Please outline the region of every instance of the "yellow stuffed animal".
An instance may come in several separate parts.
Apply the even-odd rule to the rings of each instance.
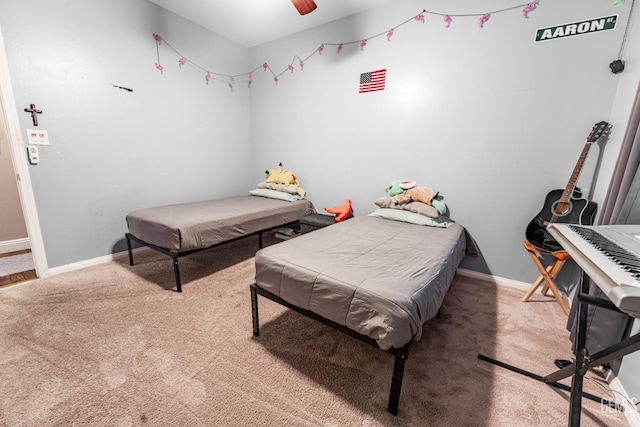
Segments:
[[[295,174],[287,170],[284,170],[281,163],[280,163],[277,170],[266,170],[266,182],[288,185],[294,185],[298,194],[302,197],[305,197],[305,190],[299,186],[299,182]]]

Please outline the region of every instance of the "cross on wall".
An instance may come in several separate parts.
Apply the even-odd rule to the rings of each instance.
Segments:
[[[42,110],[37,110],[35,104],[30,104],[30,108],[25,108],[24,111],[27,112],[31,113],[32,118],[34,126],[38,126],[38,122],[37,117],[38,114],[42,114]]]

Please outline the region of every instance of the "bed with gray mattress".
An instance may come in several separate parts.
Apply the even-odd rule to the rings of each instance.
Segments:
[[[263,296],[389,352],[396,357],[387,410],[396,415],[404,367],[410,345],[420,339],[425,322],[437,315],[458,267],[472,243],[463,227],[453,221],[448,228],[419,225],[368,216],[359,216],[260,250],[255,255],[256,281],[251,287],[254,336],[259,336],[258,295]]]
[[[181,293],[181,282],[178,261],[180,257],[211,248],[215,246],[252,235],[259,234],[259,247],[262,247],[262,232],[297,223],[301,218],[315,212],[313,204],[305,199],[292,202],[251,195],[246,195],[187,203],[159,206],[135,210],[125,216],[129,232],[125,234],[127,241],[130,265],[134,265],[131,240],[172,257],[177,291]]]

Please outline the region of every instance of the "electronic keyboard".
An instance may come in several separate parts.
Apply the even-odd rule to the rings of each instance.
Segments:
[[[587,226],[571,224],[557,224],[550,224],[547,230],[618,309],[635,318],[640,318],[640,225],[619,225]]]

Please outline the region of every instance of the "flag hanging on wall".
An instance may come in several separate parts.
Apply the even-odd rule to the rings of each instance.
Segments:
[[[384,90],[385,86],[386,78],[386,69],[382,69],[374,71],[360,74],[360,78],[359,93],[363,93],[375,91]]]

